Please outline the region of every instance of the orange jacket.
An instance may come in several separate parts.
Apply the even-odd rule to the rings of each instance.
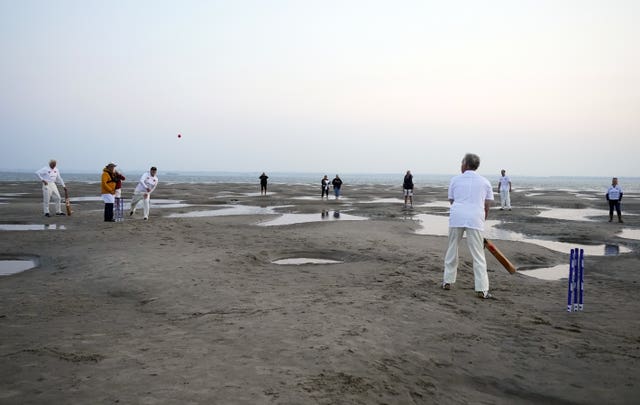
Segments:
[[[104,168],[101,179],[101,194],[115,194],[116,184],[116,180],[114,180],[114,175],[106,168]]]

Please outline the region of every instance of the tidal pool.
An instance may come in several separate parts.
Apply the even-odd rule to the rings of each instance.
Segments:
[[[538,216],[546,218],[577,221],[599,221],[590,217],[599,217],[600,216],[607,215],[608,211],[601,209],[586,208],[584,209],[555,208],[548,208],[540,207],[544,210]]]
[[[518,241],[535,244],[556,251],[568,254],[572,248],[581,248],[585,250],[585,255],[596,256],[611,256],[619,254],[632,252],[626,247],[613,244],[586,245],[533,238],[521,233],[511,231],[497,228],[501,221],[493,220],[487,220],[485,224],[485,236],[489,239]],[[421,228],[415,232],[423,235],[448,236],[448,217],[444,216],[429,214],[419,214],[414,217],[421,223]]]
[[[561,264],[553,267],[547,268],[542,268],[522,270],[518,270],[518,273],[528,276],[544,280],[548,280],[551,281],[555,280],[568,279],[569,264]]]
[[[184,204],[181,200],[165,199],[155,199],[152,197],[149,205],[153,208],[182,208],[192,206],[191,204]],[[77,197],[70,198],[70,202],[102,202],[101,196],[83,196]],[[131,198],[125,198],[124,207],[126,210],[130,210],[130,204]],[[142,208],[142,203],[138,203],[138,208]]]
[[[293,265],[314,264],[338,264],[344,262],[333,260],[324,259],[306,258],[290,258],[286,259],[282,259],[274,261],[271,263],[282,265]]]
[[[0,276],[6,276],[14,274],[28,270],[35,267],[37,265],[35,260],[22,260],[17,259],[13,260],[0,260]]]
[[[240,205],[221,205],[218,209],[214,209],[198,211],[194,211],[185,213],[175,213],[167,215],[167,217],[176,218],[212,217],[219,216],[250,215],[273,215],[278,213],[274,209],[285,207],[264,207]]]
[[[0,231],[21,231],[44,230],[57,230],[55,229],[63,230],[67,228],[64,225],[48,224],[0,224]]]
[[[628,239],[640,240],[640,229],[630,229],[624,228],[618,235],[618,236],[623,238]]]
[[[346,221],[354,221],[367,220],[368,218],[341,213],[340,211],[324,211],[316,214],[284,214],[274,219],[258,223],[259,226],[280,226],[314,222],[335,221],[339,220]]]

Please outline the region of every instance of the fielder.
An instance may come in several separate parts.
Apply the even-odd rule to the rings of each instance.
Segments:
[[[50,217],[50,212],[49,207],[52,196],[53,198],[55,206],[56,215],[61,216],[67,215],[61,210],[61,197],[58,189],[55,183],[58,182],[66,192],[67,189],[59,171],[56,166],[57,164],[56,160],[52,159],[49,163],[49,165],[44,167],[36,172],[36,174],[42,183],[44,217]]]
[[[511,210],[511,205],[510,194],[512,190],[512,184],[509,176],[505,175],[506,172],[503,168],[501,171],[501,176],[498,183],[498,188],[500,197],[501,205],[500,211],[505,209]]]

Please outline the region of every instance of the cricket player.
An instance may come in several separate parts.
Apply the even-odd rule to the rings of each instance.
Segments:
[[[49,207],[52,196],[53,198],[55,206],[56,215],[61,216],[67,215],[61,210],[61,197],[58,189],[55,183],[58,182],[66,192],[67,189],[58,169],[57,168],[57,161],[53,159],[49,161],[49,165],[44,167],[36,172],[36,174],[42,183],[44,217],[50,217],[50,212]]]
[[[134,191],[131,203],[131,210],[129,214],[130,216],[135,215],[136,207],[141,200],[143,201],[143,208],[144,220],[148,220],[150,208],[150,196],[157,186],[158,184],[157,169],[155,166],[150,168],[149,172],[145,172],[140,179]]]

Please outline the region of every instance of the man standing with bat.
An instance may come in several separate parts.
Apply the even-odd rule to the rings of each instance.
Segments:
[[[492,186],[488,180],[476,173],[480,163],[480,159],[477,155],[468,153],[464,157],[461,163],[461,175],[456,176],[451,179],[448,191],[448,198],[451,205],[449,222],[448,245],[444,263],[444,278],[442,287],[447,290],[455,283],[457,274],[459,245],[465,232],[469,250],[473,258],[473,267],[475,283],[475,290],[478,297],[483,298],[490,298],[486,259],[484,251],[484,240],[483,236],[484,226],[493,198]]]

